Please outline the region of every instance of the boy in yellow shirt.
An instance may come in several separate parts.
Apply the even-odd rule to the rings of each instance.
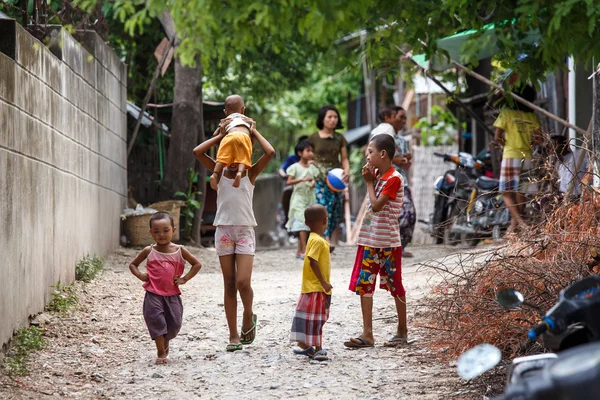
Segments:
[[[322,348],[322,329],[329,316],[332,286],[330,282],[330,259],[329,244],[323,237],[328,221],[327,209],[321,205],[315,204],[305,209],[305,223],[311,230],[307,245],[303,267],[301,292],[293,319],[290,340],[298,343],[298,347],[293,350],[294,354],[306,355],[318,361],[328,361],[327,351]]]

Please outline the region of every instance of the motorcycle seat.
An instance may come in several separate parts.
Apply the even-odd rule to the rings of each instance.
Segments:
[[[499,184],[499,180],[482,176],[478,178],[477,178],[476,182],[475,182],[477,186],[483,190],[490,191],[498,188]]]

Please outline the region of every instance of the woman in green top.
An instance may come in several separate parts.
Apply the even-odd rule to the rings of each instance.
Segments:
[[[326,207],[328,214],[328,226],[323,236],[331,243],[335,245],[337,240],[333,238],[336,230],[341,220],[344,196],[344,192],[334,192],[330,190],[326,183],[327,172],[334,168],[342,168],[344,172],[343,177],[344,182],[348,185],[349,173],[349,164],[347,150],[347,142],[343,135],[334,131],[343,127],[339,113],[336,107],[330,105],[326,105],[319,110],[318,116],[316,124],[319,130],[308,138],[314,147],[315,164],[320,172],[316,180],[315,194],[317,203]],[[334,247],[330,247],[332,252]]]
[[[520,176],[527,165],[531,163],[532,153],[532,144],[537,144],[541,142],[541,126],[538,116],[528,107],[515,101],[512,107],[507,107],[502,110],[494,123],[496,128],[494,140],[504,147],[500,176],[499,189],[503,195],[503,199],[508,208],[511,215],[511,222],[508,232],[512,232],[520,226],[525,226],[525,222],[519,213],[525,202],[525,198],[519,190]],[[518,94],[527,101],[534,102],[536,95],[536,91],[531,85],[527,85],[519,90]]]

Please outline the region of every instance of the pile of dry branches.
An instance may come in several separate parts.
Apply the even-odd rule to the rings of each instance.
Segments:
[[[540,350],[539,345],[524,346],[528,329],[539,322],[540,313],[529,306],[509,311],[501,307],[495,299],[497,293],[504,288],[515,288],[525,295],[526,301],[541,308],[545,312],[556,302],[559,292],[570,283],[597,271],[600,249],[600,196],[589,189],[578,203],[561,204],[550,213],[542,224],[518,235],[507,241],[505,245],[492,251],[463,255],[456,259],[437,264],[429,263],[423,266],[436,269],[443,278],[442,283],[436,286],[433,293],[425,302],[427,311],[419,314],[426,316],[419,324],[433,329],[435,333],[432,346],[436,348],[448,348],[447,355],[453,357],[478,344],[490,343],[500,348],[507,357]]]

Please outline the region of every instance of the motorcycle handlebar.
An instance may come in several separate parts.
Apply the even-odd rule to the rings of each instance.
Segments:
[[[441,153],[435,152],[433,154],[438,157],[444,158],[445,156],[446,158],[446,155]]]
[[[528,331],[528,337],[530,340],[534,340],[545,332],[549,329],[549,325],[547,322],[543,322],[539,324],[538,324]]]

